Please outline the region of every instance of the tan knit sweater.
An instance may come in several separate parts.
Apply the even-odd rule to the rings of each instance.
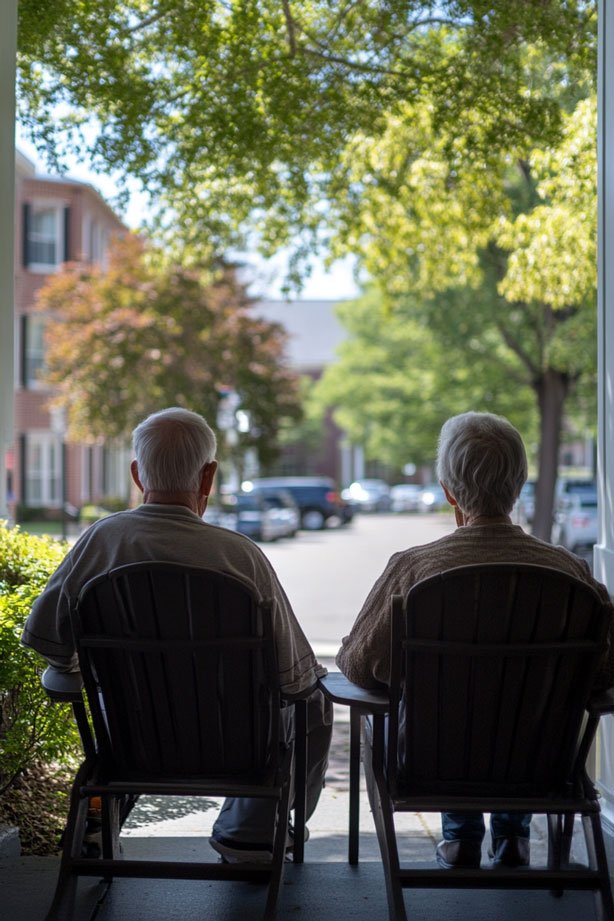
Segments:
[[[362,687],[375,688],[387,684],[389,675],[390,611],[391,594],[406,594],[416,582],[457,566],[484,563],[509,562],[530,563],[548,566],[570,574],[593,586],[611,609],[610,645],[608,656],[598,676],[596,687],[607,688],[614,685],[614,611],[606,587],[592,578],[588,564],[563,548],[551,545],[525,533],[520,526],[503,523],[490,525],[461,527],[437,541],[395,553],[371,590],[349,635],[343,638],[336,660],[339,669],[352,681]]]

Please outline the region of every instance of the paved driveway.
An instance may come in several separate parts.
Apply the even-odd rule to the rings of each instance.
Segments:
[[[374,514],[357,516],[349,526],[315,532],[300,531],[295,539],[260,545],[274,567],[289,597],[295,612],[310,642],[319,648],[319,654],[324,655],[323,648],[337,649],[342,636],[348,633],[371,587],[395,551],[434,540],[455,529],[453,514],[435,514],[421,515]]]

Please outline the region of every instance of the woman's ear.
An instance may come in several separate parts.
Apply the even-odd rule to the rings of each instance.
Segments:
[[[454,497],[450,492],[444,483],[440,481],[440,484],[443,490],[447,500],[449,504],[453,507],[457,507],[458,505],[457,501]]]

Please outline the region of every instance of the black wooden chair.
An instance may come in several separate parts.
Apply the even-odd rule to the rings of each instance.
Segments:
[[[402,889],[414,887],[547,889],[560,896],[565,889],[593,890],[598,921],[614,921],[614,909],[596,791],[584,768],[601,713],[614,711],[614,695],[591,693],[598,664],[606,647],[609,613],[591,587],[558,571],[532,565],[488,564],[452,569],[416,584],[406,597],[391,598],[391,670],[389,695],[374,693],[370,705],[352,683],[331,682],[331,696],[340,703],[371,710],[365,733],[364,769],[384,868],[390,921],[407,921]],[[546,814],[548,823],[548,866],[518,870],[505,867],[449,870],[400,866],[393,814],[405,812],[514,812]],[[581,815],[588,856],[588,865],[569,864],[574,815]],[[328,678],[319,682],[325,693]]]
[[[264,918],[273,919],[284,865],[289,808],[292,749],[280,746],[281,699],[269,603],[260,602],[241,580],[215,572],[167,563],[140,563],[117,568],[86,583],[71,616],[90,719],[82,693],[66,693],[62,676],[48,668],[43,682],[52,698],[71,701],[86,753],[73,784],[56,893],[47,919],[56,919],[73,903],[78,876],[169,878],[247,880],[269,883]],[[268,864],[172,861],[120,859],[119,836],[125,803],[142,794],[177,796],[243,796],[269,798],[277,804],[272,863]],[[89,797],[102,797],[102,856],[82,856]],[[296,841],[302,845],[304,813],[304,701],[297,703],[297,765],[303,772],[297,779]],[[295,848],[294,861],[302,861],[302,847]]]

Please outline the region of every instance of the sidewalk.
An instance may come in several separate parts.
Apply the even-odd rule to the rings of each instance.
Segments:
[[[388,914],[384,881],[375,831],[364,786],[361,795],[359,867],[349,867],[347,860],[349,722],[347,710],[336,708],[334,736],[326,787],[317,810],[309,822],[310,833],[303,866],[286,865],[279,901],[278,921],[316,918],[320,921],[386,921]],[[206,918],[218,921],[258,921],[264,909],[264,888],[246,883],[117,879],[110,888],[92,878],[80,881],[75,921],[195,921]],[[406,891],[405,900],[411,921],[580,921],[591,921],[595,916],[592,893],[567,893],[560,900],[544,892],[429,890]],[[155,797],[142,798],[125,825],[122,841],[126,856],[162,859],[176,853],[189,860],[211,859],[213,852],[206,841],[216,815],[215,802],[197,799],[156,801]],[[27,857],[0,864],[0,921],[43,921],[55,887],[59,859]],[[403,830],[400,858],[434,866],[434,847],[440,836],[439,815],[407,814],[398,816],[398,828]],[[539,864],[545,859],[545,826],[539,817],[532,830],[532,861]]]

